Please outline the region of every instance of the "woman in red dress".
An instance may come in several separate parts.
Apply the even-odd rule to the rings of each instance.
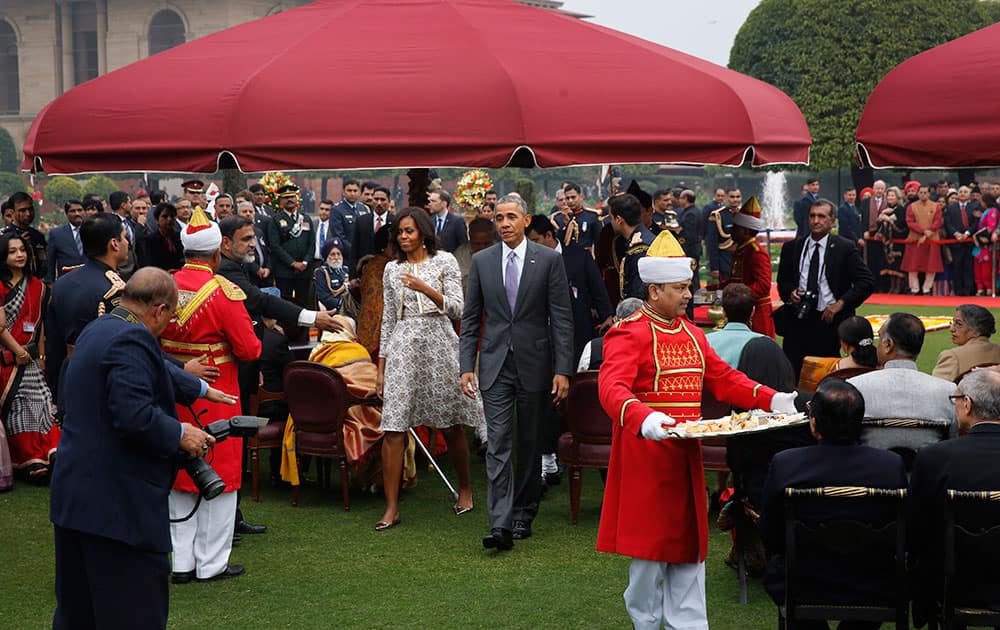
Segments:
[[[8,440],[10,454],[16,476],[38,483],[46,482],[61,433],[52,418],[52,396],[39,365],[37,349],[44,346],[42,334],[42,318],[46,297],[45,285],[33,275],[35,266],[33,252],[15,232],[0,236],[0,251],[5,255],[0,265],[0,298],[3,304],[3,325],[0,336],[3,349],[0,353],[0,380],[3,386],[0,408]]]

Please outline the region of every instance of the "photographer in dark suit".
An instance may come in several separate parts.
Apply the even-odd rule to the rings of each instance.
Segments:
[[[570,376],[573,372],[573,324],[567,278],[560,255],[525,238],[525,232],[531,220],[522,197],[508,194],[497,202],[495,221],[501,242],[473,255],[461,328],[460,348],[461,390],[473,398],[481,386],[488,434],[487,464],[490,534],[483,538],[484,547],[505,550],[512,548],[514,539],[529,538],[541,495],[540,436],[549,407],[567,397]],[[517,422],[517,470],[513,465],[515,407]],[[479,387],[475,375],[477,351],[479,358]]]
[[[66,372],[65,409],[62,438],[52,480],[50,517],[55,526],[56,589],[57,603],[53,628],[165,628],[167,620],[170,536],[167,500],[174,473],[174,457],[179,450],[191,457],[200,457],[215,440],[193,425],[183,426],[177,421],[174,389],[156,338],[175,315],[178,293],[172,278],[162,270],[149,268],[138,271],[126,286],[120,306],[88,325],[76,341],[74,355]]]
[[[777,277],[779,295],[786,304],[774,313],[776,332],[784,337],[783,348],[798,376],[805,356],[839,357],[839,340],[836,327],[871,295],[873,288],[873,278],[855,243],[830,233],[836,218],[836,208],[830,200],[820,199],[813,203],[808,212],[809,235],[786,243],[782,246]]]

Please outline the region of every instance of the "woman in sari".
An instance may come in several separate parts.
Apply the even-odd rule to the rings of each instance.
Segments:
[[[820,382],[830,374],[838,370],[856,368],[876,368],[878,364],[873,328],[866,318],[858,316],[851,316],[838,325],[838,336],[844,357],[820,357],[808,356],[804,358],[798,389],[804,391],[815,392]]]
[[[35,264],[32,251],[15,232],[0,236],[0,250],[5,256],[0,266],[0,299],[3,303],[3,325],[0,331],[0,379],[3,385],[0,407],[15,475],[35,483],[46,483],[61,433],[53,423],[51,394],[38,363],[38,348],[43,347],[42,320],[46,297],[45,285],[33,274]]]
[[[338,315],[333,318],[343,326],[343,330],[337,333],[325,332],[321,335],[320,342],[310,355],[309,360],[335,369],[345,381],[349,393],[356,398],[365,399],[375,397],[378,369],[365,348],[359,342],[354,330],[354,322],[348,317]],[[381,480],[381,470],[378,459],[381,450],[375,448],[384,434],[379,429],[381,422],[381,410],[380,406],[356,405],[349,408],[343,423],[343,439],[348,461],[356,472],[355,483],[364,489],[373,491]],[[290,416],[286,427],[282,468],[282,479],[298,486],[297,469],[295,463],[294,440],[292,436],[293,421]],[[409,444],[404,453],[403,487],[411,487],[416,481],[416,470],[413,444]]]

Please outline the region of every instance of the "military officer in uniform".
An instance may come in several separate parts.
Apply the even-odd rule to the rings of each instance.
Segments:
[[[574,243],[584,248],[593,256],[594,246],[603,225],[603,220],[599,211],[595,209],[583,206],[582,188],[577,184],[570,182],[564,186],[564,197],[568,210],[568,215],[560,213],[552,217],[558,231],[557,235],[560,242],[568,245]]]
[[[707,283],[721,287],[722,283],[729,279],[732,263],[732,251],[736,248],[731,235],[732,218],[739,210],[742,204],[742,195],[740,189],[732,188],[726,192],[726,201],[728,206],[711,211],[708,216],[705,229],[705,247],[708,259],[710,279]]]
[[[267,239],[271,251],[273,271],[282,298],[293,301],[303,308],[307,307],[311,280],[308,270],[315,248],[315,236],[311,219],[307,216],[299,212],[299,188],[292,183],[278,189],[280,211],[275,214],[268,226]]]
[[[207,206],[206,188],[204,181],[197,179],[193,179],[182,182],[183,198],[190,201],[192,209],[200,207],[204,210]]]
[[[772,268],[768,251],[757,242],[756,234],[765,227],[761,215],[761,208],[753,195],[732,218],[731,234],[736,246],[733,256],[730,278],[722,284],[737,283],[745,284],[751,291],[756,301],[750,327],[755,332],[775,338],[775,331],[771,303]]]
[[[616,234],[625,244],[625,251],[619,269],[620,298],[635,297],[642,299],[644,294],[644,287],[638,271],[639,260],[644,256],[655,237],[642,223],[642,205],[634,195],[625,194],[611,198],[608,204],[613,228]]]

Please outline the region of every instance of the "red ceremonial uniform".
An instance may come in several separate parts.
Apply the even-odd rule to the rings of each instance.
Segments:
[[[161,345],[166,352],[183,362],[202,355],[208,355],[207,363],[216,366],[220,373],[212,387],[239,398],[238,372],[236,360],[251,361],[259,358],[262,344],[254,332],[252,322],[242,302],[246,297],[241,289],[223,277],[215,274],[209,266],[198,263],[188,263],[173,276],[179,291],[176,322],[171,322],[161,337]],[[242,439],[231,437],[216,444],[206,458],[226,484],[226,492],[239,489],[241,477]],[[239,413],[239,407],[200,399],[192,406],[197,413],[205,411],[198,419],[204,425]],[[173,486],[175,490],[190,492],[198,491],[186,472],[181,469]],[[193,420],[189,407],[177,405],[179,421],[191,424]]]
[[[747,285],[756,299],[755,309],[750,325],[751,330],[775,339],[775,331],[771,303],[772,268],[768,251],[753,238],[737,247],[733,256],[730,278],[727,283],[741,283]]]
[[[604,358],[599,377],[600,402],[613,421],[612,450],[597,541],[597,550],[658,562],[695,563],[706,559],[708,527],[706,491],[700,441],[694,439],[653,441],[641,437],[641,424],[651,412],[660,411],[681,422],[700,419],[701,392],[704,387],[719,399],[744,409],[761,408],[769,410],[774,390],[754,382],[725,363],[706,342],[704,332],[682,319],[665,320],[646,306],[613,327],[604,337]]]

